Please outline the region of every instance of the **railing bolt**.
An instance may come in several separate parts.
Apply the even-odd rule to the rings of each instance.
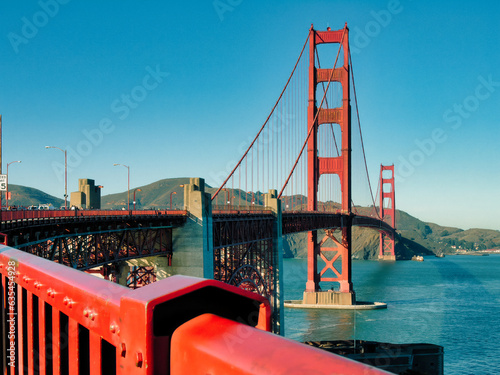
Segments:
[[[142,367],[143,361],[142,353],[138,352],[136,354],[136,366],[138,367]]]
[[[84,309],[83,313],[85,317],[89,317],[89,310],[88,309]]]
[[[123,359],[126,355],[126,347],[125,343],[121,343],[121,357],[123,357]]]

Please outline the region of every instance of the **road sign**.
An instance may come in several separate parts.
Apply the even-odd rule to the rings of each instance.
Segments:
[[[6,191],[7,189],[7,175],[4,174],[0,174],[0,191]]]

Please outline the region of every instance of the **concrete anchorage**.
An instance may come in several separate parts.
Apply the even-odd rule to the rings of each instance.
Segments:
[[[154,267],[155,273],[158,280],[174,275],[183,275],[213,279],[214,272],[213,267],[213,238],[211,200],[210,194],[205,192],[205,183],[203,178],[191,178],[190,183],[184,185],[184,195],[185,209],[188,213],[188,219],[184,226],[172,229],[173,254],[170,266],[168,257],[164,255],[136,259],[120,263],[118,280],[119,284],[126,285],[127,277],[131,266],[148,267]]]

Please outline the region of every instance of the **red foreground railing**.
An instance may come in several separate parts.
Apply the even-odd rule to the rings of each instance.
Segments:
[[[268,301],[260,296],[216,281],[180,276],[174,276],[135,290],[130,289],[44,259],[4,246],[0,246],[1,299],[2,333],[0,338],[2,374],[112,374],[358,374],[384,374],[385,372],[269,333],[270,325],[270,309]]]

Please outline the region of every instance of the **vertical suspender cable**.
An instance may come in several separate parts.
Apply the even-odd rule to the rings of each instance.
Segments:
[[[307,135],[307,136],[296,161],[289,175],[278,196],[280,198],[286,186],[292,175],[299,160],[300,159],[309,139],[314,128],[314,124],[317,120],[320,111],[317,111]],[[331,74],[330,74],[326,90],[324,94],[320,103],[319,108],[321,108],[325,99],[329,86],[333,77],[333,72],[334,74],[336,64],[338,60],[339,54],[341,50],[342,45],[345,34],[346,29],[345,27],[341,38],[340,45]]]
[[[356,112],[358,121],[358,125],[360,136],[363,156],[364,160],[365,168],[369,186],[369,188],[373,204],[374,204],[375,207],[375,202],[372,189],[367,165],[363,139],[362,135],[360,122],[359,111],[357,100],[353,71],[351,56],[349,50],[349,61],[351,69],[351,78],[353,86],[353,91],[355,100]]]
[[[311,30],[309,30],[306,40],[301,51],[293,69],[278,99],[267,118],[254,139],[241,158],[225,180],[211,198],[213,201],[225,185],[234,172],[241,164],[244,158],[246,157],[261,133],[268,122],[275,109],[282,97],[287,88],[290,81],[301,59],[304,50],[308,42],[309,36]]]

